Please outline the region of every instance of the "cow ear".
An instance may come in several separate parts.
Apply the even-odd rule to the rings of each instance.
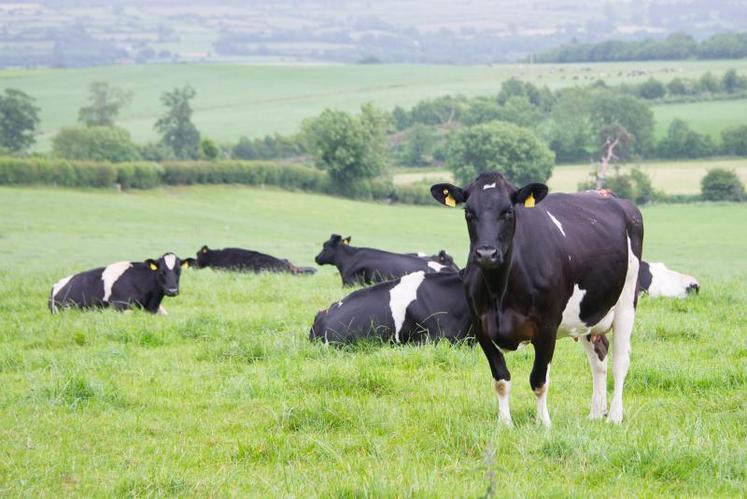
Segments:
[[[514,204],[522,204],[526,207],[530,208],[544,199],[548,192],[548,188],[545,184],[539,183],[530,183],[518,189],[512,196]]]
[[[147,259],[145,262],[149,267],[151,271],[157,271],[159,267],[157,261],[152,259]]]
[[[187,258],[183,260],[182,259],[181,266],[183,269],[187,269],[194,265],[195,263],[195,259],[193,258]]]
[[[200,249],[200,253],[206,254],[208,251],[208,247],[209,246],[205,245]]]
[[[440,203],[450,207],[455,207],[459,204],[465,202],[467,199],[467,193],[462,189],[449,183],[443,183],[439,184],[436,184],[431,187],[431,195]]]
[[[351,236],[345,237],[347,238],[342,239],[342,244],[345,245],[349,245],[351,241]]]

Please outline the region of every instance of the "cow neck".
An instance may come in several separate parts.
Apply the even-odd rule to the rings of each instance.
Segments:
[[[475,264],[471,264],[475,266],[477,271],[482,277],[483,284],[490,296],[491,300],[497,304],[499,310],[504,298],[513,261],[513,252],[511,248],[508,253],[506,260],[502,265],[495,269],[484,270]]]
[[[354,248],[347,245],[339,245],[336,250],[335,255],[335,260],[334,264],[341,273],[343,272],[349,261],[355,254],[359,248]]]

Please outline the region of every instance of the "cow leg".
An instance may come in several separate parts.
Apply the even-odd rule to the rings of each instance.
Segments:
[[[503,354],[498,349],[492,341],[487,333],[491,321],[496,322],[492,314],[485,314],[478,323],[476,334],[481,347],[488,361],[494,381],[494,387],[497,395],[498,409],[498,416],[499,422],[512,427],[512,419],[510,413],[509,400],[511,388],[510,374],[507,368]]]
[[[553,356],[555,344],[555,339],[553,334],[540,334],[541,340],[534,341],[535,357],[533,367],[530,376],[530,384],[536,396],[537,402],[537,413],[536,418],[537,422],[547,427],[551,426],[551,422],[547,405],[547,396],[549,388],[549,378],[550,364]]]
[[[635,308],[636,290],[639,261],[632,253],[629,243],[628,269],[624,286],[615,308],[613,323],[614,334],[613,339],[613,367],[614,389],[610,404],[610,410],[608,416],[608,422],[621,423],[623,418],[623,388],[630,362],[631,339],[635,315]]]
[[[580,342],[585,349],[592,374],[593,391],[592,396],[591,408],[589,416],[590,419],[598,419],[604,416],[607,411],[607,390],[606,386],[607,378],[607,354],[606,349],[598,348],[592,340],[592,335],[588,335],[580,339]],[[605,337],[601,337],[598,341],[607,344]]]

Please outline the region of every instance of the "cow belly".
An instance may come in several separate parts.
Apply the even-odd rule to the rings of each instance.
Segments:
[[[561,323],[558,329],[557,337],[575,337],[584,336],[590,334],[600,334],[608,332],[613,324],[615,306],[611,307],[602,319],[595,324],[588,325],[581,319],[580,314],[581,303],[586,292],[575,284],[571,298],[569,299],[563,312]]]

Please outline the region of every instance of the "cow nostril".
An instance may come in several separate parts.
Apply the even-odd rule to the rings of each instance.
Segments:
[[[483,260],[495,260],[497,257],[497,249],[493,248],[480,248],[476,250],[476,252],[478,257]]]

